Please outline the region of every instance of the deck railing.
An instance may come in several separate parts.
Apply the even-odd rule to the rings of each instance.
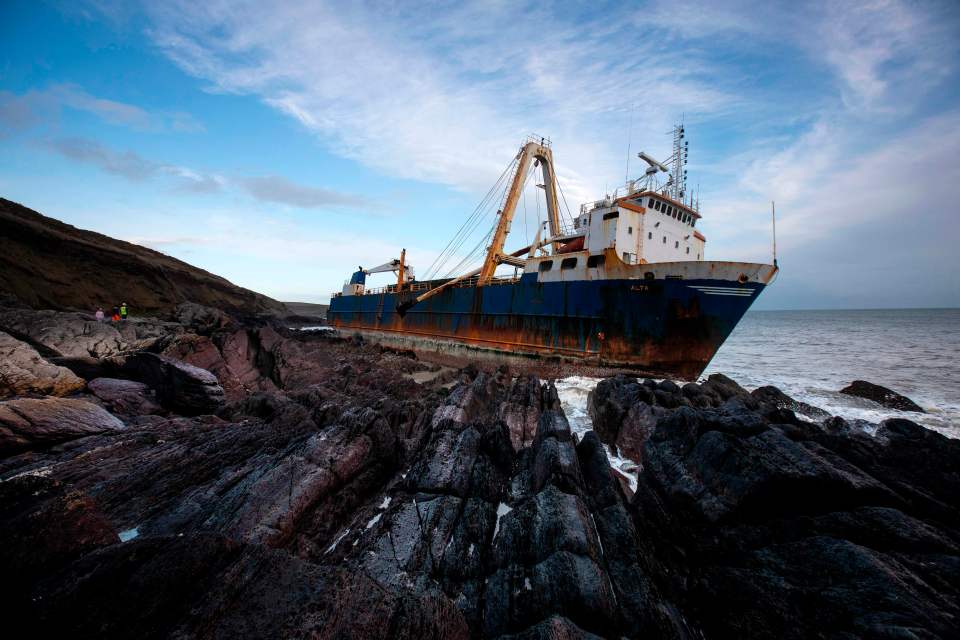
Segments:
[[[428,291],[441,285],[449,280],[435,281],[413,282],[404,287],[403,291],[409,291],[415,293],[420,293]],[[389,285],[381,287],[366,289],[362,295],[378,295],[397,292],[397,285]],[[488,282],[486,286],[508,284],[512,284],[520,280],[519,276],[508,276],[504,277],[495,277]],[[479,278],[479,274],[460,281],[452,286],[457,288],[478,286]],[[332,292],[331,298],[343,296],[342,292]]]

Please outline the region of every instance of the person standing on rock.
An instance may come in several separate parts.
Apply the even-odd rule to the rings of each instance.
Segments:
[[[104,313],[101,307],[98,307],[95,313],[95,318],[98,323],[102,323],[104,320]]]
[[[128,310],[126,302],[122,302],[120,308],[119,307],[120,319],[124,322],[127,318]]]
[[[118,323],[120,320],[120,314],[119,307],[115,306],[113,308],[113,312],[111,317],[111,321],[114,323]]]

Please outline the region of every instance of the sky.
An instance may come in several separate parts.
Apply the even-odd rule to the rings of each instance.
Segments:
[[[358,265],[373,266],[397,257],[402,247],[421,275],[454,236],[531,133],[550,137],[564,200],[573,213],[641,173],[638,150],[662,159],[670,155],[670,129],[682,120],[689,145],[689,183],[699,190],[707,259],[770,262],[772,246],[770,203],[776,201],[779,278],[757,301],[757,309],[960,307],[960,4],[953,2],[537,2],[324,3],[320,2],[51,2],[4,0],[0,13],[0,195],[57,219],[162,251],[280,300],[325,302]],[[525,246],[543,217],[543,194],[531,184],[525,191],[507,248]]]

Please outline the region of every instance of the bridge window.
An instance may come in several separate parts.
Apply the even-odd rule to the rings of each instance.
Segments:
[[[632,235],[632,226],[628,226],[628,234],[631,235]]]
[[[577,264],[578,259],[574,257],[570,258],[565,258],[561,263],[561,270],[566,270],[575,268]]]
[[[553,260],[547,260],[541,262],[539,266],[539,270],[542,274],[542,272],[546,272],[551,270],[553,265]]]
[[[648,232],[648,239],[652,239],[652,232]]]
[[[663,236],[663,244],[666,244],[667,240],[667,237],[665,236]]]
[[[605,264],[605,255],[593,255],[588,257],[587,264],[587,268],[596,268]]]
[[[679,248],[679,241],[675,241],[675,248]]]
[[[690,252],[690,248],[688,245],[686,248],[686,254],[689,254]]]

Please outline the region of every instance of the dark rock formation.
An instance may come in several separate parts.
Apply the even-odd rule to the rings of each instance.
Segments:
[[[642,471],[634,505],[637,520],[656,557],[655,579],[708,637],[952,637],[960,611],[960,583],[956,580],[960,551],[960,511],[949,497],[960,489],[960,444],[907,421],[883,422],[875,439],[858,430],[827,429],[795,419],[790,412],[776,414],[784,423],[773,422],[729,404],[715,410],[680,409],[661,422],[644,446]]]
[[[206,370],[175,359],[151,353],[142,352],[119,357],[111,360],[111,364],[125,377],[137,381],[143,382],[155,392],[157,401],[165,407],[185,415],[196,415],[215,412],[224,405],[224,392],[215,375]]]
[[[200,335],[209,335],[215,331],[225,329],[235,324],[234,320],[227,314],[219,309],[214,308],[192,302],[182,302],[174,309],[173,317],[178,323]]]
[[[117,354],[129,348],[119,331],[111,324],[96,322],[91,315],[75,313],[21,309],[0,308],[0,329],[8,332],[21,339],[28,339],[33,343],[43,345],[52,355],[73,357],[105,357]]]
[[[18,395],[29,395],[34,394],[63,396],[82,390],[86,383],[67,368],[55,365],[46,360],[31,346],[14,338],[6,333],[0,331],[0,398]]]
[[[765,386],[757,388],[750,395],[764,404],[774,406],[778,408],[790,410],[794,412],[801,413],[809,417],[819,420],[825,419],[829,417],[829,413],[817,407],[801,402],[795,400],[774,386]]]
[[[840,390],[840,393],[871,400],[885,407],[903,411],[919,412],[924,413],[923,409],[912,400],[885,387],[861,380],[855,380],[848,386]]]
[[[63,398],[51,398],[41,399],[24,398],[0,402],[0,455],[7,455],[27,448],[40,447],[95,434],[122,430],[125,426],[118,419],[97,405],[79,399]]]
[[[42,353],[88,379],[86,399],[19,399],[0,404],[0,593],[9,629],[29,627],[35,637],[117,637],[524,638],[953,637],[960,612],[960,508],[960,444],[905,420],[887,420],[869,434],[858,425],[833,417],[816,424],[797,417],[823,415],[768,386],[749,393],[724,375],[687,385],[619,377],[600,382],[588,401],[595,428],[578,441],[569,428],[554,387],[533,377],[467,369],[434,377],[413,355],[352,341],[228,319],[202,308],[183,306],[180,325],[125,326],[118,332],[122,353],[85,348],[72,357],[54,358],[55,333],[28,328]],[[636,494],[609,464],[605,444],[639,463]]]
[[[281,314],[288,313],[282,303],[234,285],[222,278],[148,248],[114,239],[94,232],[81,230],[47,217],[11,201],[0,198],[0,282],[0,291],[11,294],[31,308],[88,310],[91,314],[98,305],[107,310],[123,301],[129,304],[134,313],[170,313],[179,303],[189,301],[231,312]]]

